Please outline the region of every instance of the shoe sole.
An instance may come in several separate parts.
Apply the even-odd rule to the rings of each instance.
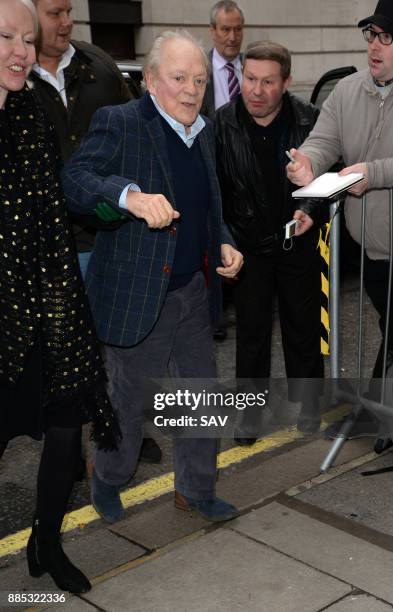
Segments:
[[[258,440],[257,438],[251,442],[246,442],[243,440],[239,438],[239,439],[234,438],[234,441],[236,445],[246,447],[250,447],[256,444],[257,440]]]

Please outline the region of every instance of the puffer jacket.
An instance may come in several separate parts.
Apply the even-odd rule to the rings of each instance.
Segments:
[[[248,130],[244,122],[239,119],[239,107],[241,100],[240,95],[236,100],[220,108],[217,112],[215,122],[216,129],[217,171],[221,186],[224,218],[239,248],[245,251],[257,253],[264,249],[263,245],[251,244],[250,240],[249,229],[252,224],[267,216],[268,207],[275,204],[268,201],[267,195],[263,188],[264,181],[257,158],[254,152]],[[288,92],[283,95],[293,117],[289,135],[288,148],[297,147],[305,140],[316,121],[319,112],[317,108],[294,95]],[[316,226],[321,223],[323,216],[320,203],[312,200],[293,200],[293,212],[299,207],[312,217]],[[296,187],[286,179],[286,198]]]

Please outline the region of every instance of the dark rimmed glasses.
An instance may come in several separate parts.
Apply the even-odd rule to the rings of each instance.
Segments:
[[[382,45],[391,45],[393,41],[393,34],[388,32],[377,32],[369,26],[362,30],[363,35],[365,40],[369,43],[375,42],[374,41],[377,36],[379,41]]]

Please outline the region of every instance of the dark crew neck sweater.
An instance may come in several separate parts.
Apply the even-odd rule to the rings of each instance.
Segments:
[[[207,215],[209,207],[210,191],[207,170],[202,155],[198,135],[190,149],[185,144],[164,118],[161,119],[166,138],[169,159],[174,187],[175,207],[180,213],[180,218],[175,221],[177,232],[177,240],[175,253],[168,290],[173,290],[186,285],[197,271],[202,270],[207,246]]]
[[[292,210],[286,188],[286,174],[285,169],[288,162],[285,152],[288,146],[291,120],[291,115],[288,102],[284,96],[282,107],[277,115],[269,125],[265,126],[260,125],[250,116],[243,104],[241,113],[245,120],[246,125],[263,180],[264,190],[267,196],[268,208],[265,213],[263,233],[272,234],[283,232],[283,225],[292,218]]]

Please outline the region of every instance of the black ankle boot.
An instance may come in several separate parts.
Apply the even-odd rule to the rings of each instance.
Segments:
[[[60,590],[67,591],[76,594],[88,592],[91,588],[91,584],[87,578],[78,568],[73,565],[64,552],[62,548],[59,534],[47,533],[42,533],[38,519],[35,519],[32,530],[27,546],[27,560],[30,575],[34,577],[40,577],[46,572],[50,575]]]

